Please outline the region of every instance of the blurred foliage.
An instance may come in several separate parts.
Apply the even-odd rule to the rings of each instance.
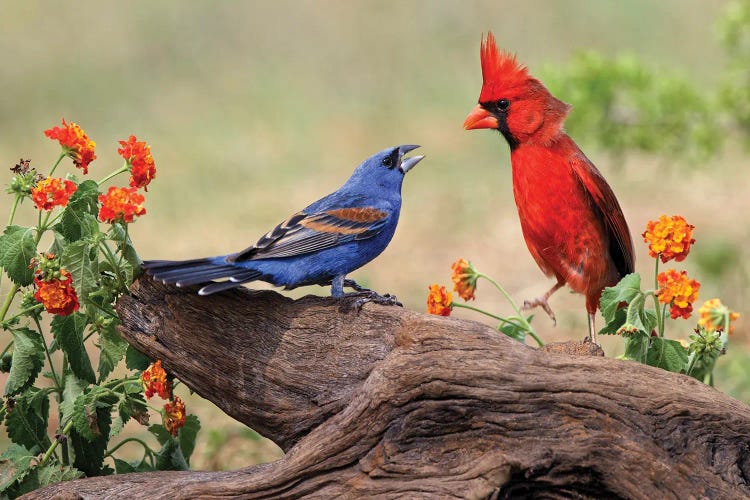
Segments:
[[[545,70],[543,79],[553,93],[568,102],[576,103],[566,123],[566,127],[574,137],[597,145],[617,158],[629,151],[638,151],[681,156],[693,159],[704,159],[716,153],[723,144],[723,136],[718,116],[715,112],[715,98],[697,88],[684,76],[661,69],[652,69],[633,55],[622,55],[610,58],[593,51],[587,51],[578,54],[568,65]]]
[[[720,97],[722,105],[744,136],[746,147],[750,147],[750,0],[744,0],[730,3],[716,24],[718,37],[728,57],[728,67],[723,77],[723,81],[720,90]]]
[[[547,66],[541,75],[553,94],[566,101],[576,103],[565,125],[572,136],[597,146],[620,160],[629,151],[660,154],[695,161],[705,160],[719,152],[725,144],[724,139],[733,131],[738,131],[745,146],[750,147],[750,0],[742,0],[729,5],[716,23],[719,38],[728,56],[728,66],[719,88],[704,88],[683,74],[645,64],[634,53],[608,57],[594,51],[579,52],[566,66]]]

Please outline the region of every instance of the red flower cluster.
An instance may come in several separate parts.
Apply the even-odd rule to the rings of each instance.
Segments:
[[[673,320],[680,317],[688,320],[693,310],[692,304],[698,299],[698,292],[700,287],[700,283],[693,279],[689,279],[686,271],[679,271],[672,269],[658,274],[657,279],[660,288],[656,292],[659,302],[665,304],[669,304],[671,307],[670,313]]]
[[[164,426],[171,435],[176,437],[179,429],[185,425],[186,419],[186,410],[184,402],[179,397],[175,396],[173,401],[166,403],[164,407],[163,422]]]
[[[101,221],[111,223],[117,220],[121,219],[128,223],[133,222],[134,217],[144,215],[146,211],[142,204],[145,200],[144,196],[136,192],[136,188],[121,188],[113,186],[109,188],[108,192],[98,198],[101,204],[98,216]]]
[[[43,304],[47,312],[62,316],[66,316],[71,314],[79,309],[79,304],[76,291],[72,285],[72,277],[66,270],[60,269],[56,274],[60,277],[49,277],[46,279],[41,279],[44,273],[38,270],[34,279],[37,290],[34,296],[35,300]]]
[[[452,276],[452,280],[454,283],[454,291],[457,292],[460,297],[466,301],[475,299],[476,282],[479,276],[471,263],[462,258],[453,263],[451,267],[453,272]]]
[[[430,314],[442,316],[448,316],[451,314],[453,301],[452,293],[448,292],[444,286],[440,286],[435,284],[429,286],[429,292],[427,300],[427,312]]]
[[[145,396],[149,400],[154,394],[158,394],[163,399],[168,399],[171,397],[172,389],[172,383],[168,380],[166,371],[163,368],[159,359],[156,362],[151,364],[147,369],[143,371],[141,377]]]
[[[77,190],[77,186],[73,181],[56,178],[47,178],[40,181],[31,191],[32,201],[39,210],[51,211],[55,206],[60,206],[65,207],[73,193]]]
[[[127,141],[118,141],[122,148],[118,148],[118,152],[128,163],[131,167],[131,171],[130,186],[134,188],[144,188],[147,192],[147,186],[155,176],[156,172],[154,161],[150,151],[150,147],[144,141],[137,141],[135,136],[131,135]]]
[[[63,117],[62,122],[62,127],[54,127],[44,131],[45,135],[53,140],[57,140],[64,149],[67,155],[73,159],[76,167],[81,168],[86,175],[88,171],[88,165],[97,158],[95,154],[95,144],[76,123],[66,123]]]
[[[687,223],[683,216],[675,215],[670,217],[663,215],[656,221],[648,221],[646,230],[642,235],[645,241],[649,246],[649,255],[654,258],[659,257],[663,264],[673,259],[678,262],[683,261],[689,253],[690,247],[695,241],[692,237],[694,226]]]

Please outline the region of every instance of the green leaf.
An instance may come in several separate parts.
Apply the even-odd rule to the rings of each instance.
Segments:
[[[80,395],[84,393],[84,391],[88,385],[86,381],[81,380],[72,373],[67,373],[64,383],[63,398],[59,405],[62,416],[60,427],[64,427],[73,416],[75,409],[75,402]]]
[[[160,445],[164,445],[173,440],[173,438],[171,435],[162,424],[152,424],[148,429],[156,438]]]
[[[99,374],[99,383],[106,379],[116,366],[125,356],[129,344],[119,336],[116,330],[116,324],[113,322],[100,332],[99,346],[100,348],[100,354],[98,370]]]
[[[143,460],[139,462],[135,461],[131,462],[127,462],[120,459],[114,458],[115,468],[117,474],[122,474],[134,472],[146,472],[154,470],[147,461]]]
[[[50,402],[47,393],[35,387],[31,388],[15,397],[13,407],[8,413],[6,419],[6,428],[8,435],[12,441],[33,451],[45,449],[50,443],[46,433],[48,423]]]
[[[80,436],[90,441],[95,441],[103,435],[108,439],[111,421],[110,413],[113,405],[119,401],[118,395],[112,394],[109,390],[99,386],[92,386],[89,390],[78,396],[75,401],[72,416],[75,429]],[[107,416],[106,421],[106,435],[101,427],[99,410],[104,410]]]
[[[616,309],[615,315],[612,321],[608,322],[598,333],[600,334],[607,335],[620,334],[621,327],[625,324],[625,321],[627,316],[626,309],[622,308]]]
[[[67,316],[55,316],[52,321],[51,326],[57,344],[68,357],[69,364],[74,374],[79,378],[93,384],[97,381],[89,358],[84,345],[83,339],[83,335],[87,322],[85,315],[77,312]]]
[[[83,477],[83,473],[73,467],[50,464],[43,467],[38,467],[37,470],[38,471],[39,487],[43,487],[49,485],[61,482],[77,479]]]
[[[64,237],[69,242],[74,242],[90,236],[99,232],[98,223],[95,216],[98,214],[98,197],[99,193],[97,183],[90,180],[79,183],[78,188],[63,211],[60,222],[53,228]]]
[[[141,371],[146,369],[151,364],[151,360],[147,357],[141,353],[131,345],[128,345],[126,353],[126,366],[128,369]]]
[[[646,295],[639,293],[631,301],[626,310],[625,322],[617,333],[631,333],[636,331],[640,331],[650,336],[657,323],[655,313],[649,310],[645,310]]]
[[[110,438],[114,437],[121,431],[123,426],[132,418],[136,418],[140,423],[148,423],[148,408],[141,392],[133,394],[123,394],[120,399],[117,407],[118,412],[110,432]]]
[[[73,284],[80,299],[85,300],[89,292],[93,290],[97,287],[97,281],[99,273],[98,268],[98,261],[94,252],[95,248],[88,241],[82,240],[67,245],[62,255],[61,264],[71,275],[73,279]]]
[[[617,285],[610,287],[604,289],[600,300],[600,306],[602,314],[607,324],[615,320],[617,310],[621,302],[629,303],[637,296],[642,293],[640,288],[641,284],[640,274],[632,273],[623,277]]]
[[[74,466],[88,476],[101,475],[107,472],[108,468],[103,467],[104,456],[107,448],[112,420],[111,415],[112,407],[118,400],[117,396],[112,394],[109,390],[94,385],[89,391],[76,398],[73,417],[74,427],[70,435],[73,448],[75,452]]]
[[[509,337],[524,343],[527,335],[526,329],[522,326],[515,323],[510,323],[502,322],[497,329],[502,333]]]
[[[17,328],[12,330],[12,334],[14,339],[14,349],[11,368],[5,391],[5,396],[11,396],[23,390],[34,383],[44,364],[45,355],[43,339],[39,333],[27,328]]]
[[[34,229],[31,228],[12,225],[5,228],[3,236],[0,236],[0,264],[5,270],[12,281],[20,286],[27,286],[33,282],[34,269],[29,269],[30,260],[37,255],[37,249],[34,240]]]
[[[156,455],[155,468],[157,470],[188,470],[189,467],[181,450],[177,442],[170,437],[170,438],[163,446]]]
[[[178,431],[178,441],[183,455],[187,464],[189,465],[189,461],[195,447],[196,439],[198,433],[201,427],[200,421],[196,415],[191,414],[186,417],[185,425]]]
[[[649,345],[650,336],[641,331],[639,331],[632,333],[627,333],[623,334],[625,341],[625,351],[623,355],[624,358],[640,362],[645,364]]]
[[[679,373],[685,371],[688,360],[688,355],[687,351],[679,341],[657,337],[653,337],[647,355],[646,362],[648,365],[662,368],[668,371]]]
[[[22,480],[31,470],[30,463],[36,458],[34,454],[25,447],[17,444],[11,444],[0,456],[0,492],[4,492],[11,486],[18,481]]]

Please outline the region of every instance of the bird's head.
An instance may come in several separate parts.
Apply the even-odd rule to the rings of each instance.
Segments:
[[[480,54],[483,79],[483,84],[477,105],[465,119],[464,128],[468,130],[486,128],[499,130],[504,136],[512,149],[522,143],[534,143],[547,144],[559,134],[570,106],[554,97],[541,82],[530,75],[526,67],[518,63],[514,55],[500,50],[491,31],[481,43]]]
[[[423,156],[404,157],[407,153],[419,147],[418,145],[402,145],[383,150],[366,159],[354,172],[346,184],[349,188],[368,191],[375,187],[385,190],[394,190],[399,193],[405,174],[424,158]]]

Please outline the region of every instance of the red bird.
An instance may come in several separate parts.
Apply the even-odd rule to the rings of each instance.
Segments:
[[[524,303],[526,309],[540,306],[555,320],[547,301],[554,292],[566,284],[574,291],[586,295],[590,339],[596,343],[594,319],[604,287],[615,285],[624,275],[634,272],[633,242],[621,208],[611,188],[599,171],[563,129],[563,123],[570,109],[569,105],[556,98],[511,55],[498,49],[493,34],[489,33],[480,50],[483,84],[477,105],[466,118],[464,128],[468,130],[486,128],[498,130],[510,145],[513,189],[524,238],[531,254],[543,272],[558,281],[544,296]]]

